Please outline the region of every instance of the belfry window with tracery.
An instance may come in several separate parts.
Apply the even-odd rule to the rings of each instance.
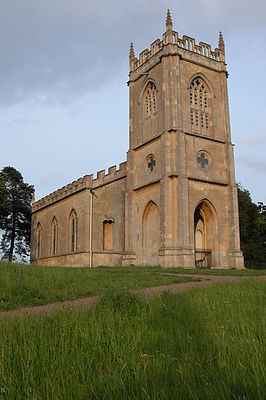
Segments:
[[[208,135],[210,132],[210,112],[208,103],[209,93],[206,85],[204,81],[199,78],[196,78],[191,82],[190,87],[190,113],[191,127],[192,131]]]
[[[149,82],[146,88],[144,97],[145,107],[145,114],[146,118],[147,118],[151,117],[157,113],[157,93],[155,84],[151,82]]]

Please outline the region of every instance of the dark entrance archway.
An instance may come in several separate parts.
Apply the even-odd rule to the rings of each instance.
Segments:
[[[210,268],[218,266],[217,252],[218,248],[218,231],[217,216],[214,208],[209,201],[204,200],[195,208],[194,219],[194,237],[195,259],[195,266],[199,268]]]

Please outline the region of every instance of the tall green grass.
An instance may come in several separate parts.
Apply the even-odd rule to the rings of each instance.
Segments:
[[[168,272],[179,274],[189,274],[196,275],[194,274],[204,275],[225,276],[244,276],[242,277],[249,276],[265,276],[266,274],[266,269],[216,269],[212,269],[204,268],[206,269],[192,268],[168,268],[163,271]]]
[[[30,305],[36,305],[45,304],[70,299],[104,293],[106,291],[124,289],[130,290],[153,286],[170,284],[188,281],[191,279],[187,278],[157,274],[155,273],[162,270],[159,268],[142,268],[138,267],[120,268],[80,268],[44,267],[33,265],[27,265],[0,263],[0,310],[5,310]]]
[[[58,311],[48,317],[43,315],[38,318],[22,317],[18,319],[2,321],[0,327],[0,347],[1,351],[0,374],[0,395],[5,399],[115,399],[257,399],[264,399],[265,391],[265,283],[258,281],[243,282],[192,290],[174,295],[167,293],[148,302],[137,296],[129,293],[105,295],[99,303],[89,310]]]

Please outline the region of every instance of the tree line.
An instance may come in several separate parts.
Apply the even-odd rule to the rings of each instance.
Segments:
[[[239,223],[240,225],[240,239],[241,247],[245,260],[245,266],[248,268],[266,268],[266,205],[259,201],[256,205],[252,200],[249,191],[238,184]]]
[[[26,260],[29,255],[30,250],[31,228],[31,219],[32,197],[34,190],[34,186],[25,183],[20,172],[13,167],[7,166],[2,169],[0,173],[0,229],[2,232],[0,246],[2,253],[2,258],[11,261],[18,259],[21,260]],[[246,268],[266,268],[266,205],[262,202],[255,204],[252,200],[249,191],[238,184],[238,196],[241,250],[243,251]]]

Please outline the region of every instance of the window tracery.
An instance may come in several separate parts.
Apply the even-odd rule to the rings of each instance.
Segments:
[[[155,158],[153,154],[150,154],[146,159],[146,163],[147,171],[150,173],[152,173],[156,164],[156,162]]]
[[[157,93],[155,84],[153,82],[149,82],[146,88],[144,97],[145,109],[145,114],[146,118],[150,118],[151,117],[157,113]]]
[[[206,171],[210,169],[211,168],[213,163],[212,160],[211,156],[204,151],[200,151],[197,155],[196,157],[198,166],[202,169]]]
[[[207,86],[203,80],[199,78],[195,78],[190,85],[190,114],[191,126],[192,130],[204,134],[209,134],[210,130],[210,112],[209,108],[208,101],[209,94]]]

